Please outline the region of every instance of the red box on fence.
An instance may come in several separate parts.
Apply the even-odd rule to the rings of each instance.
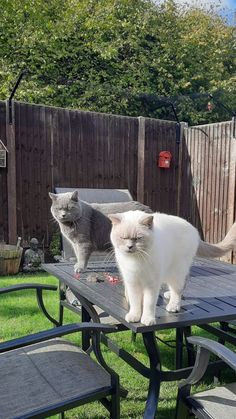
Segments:
[[[158,167],[167,169],[170,168],[170,164],[172,157],[171,153],[168,151],[162,151],[159,153],[158,160]]]

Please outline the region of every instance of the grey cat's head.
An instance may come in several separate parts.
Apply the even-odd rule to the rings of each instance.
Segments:
[[[49,193],[49,195],[52,200],[51,211],[54,218],[59,222],[64,223],[73,222],[77,220],[81,217],[82,213],[81,206],[78,195],[78,190],[73,192],[69,192],[57,194]]]
[[[139,253],[143,253],[147,252],[152,242],[153,232],[152,234],[153,219],[153,215],[148,215],[141,211],[129,211],[124,213],[112,214],[108,216],[112,222],[111,241],[115,249],[125,254],[129,254],[134,255]]]

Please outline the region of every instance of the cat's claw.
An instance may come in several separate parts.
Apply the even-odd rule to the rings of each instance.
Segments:
[[[141,321],[140,320],[140,317],[142,317],[138,314],[137,314],[129,312],[125,317],[125,320],[130,323],[137,322]]]
[[[141,323],[147,326],[153,325],[156,324],[156,320],[155,318],[146,316],[147,317],[142,316],[141,319]]]
[[[181,307],[180,303],[178,304],[169,303],[168,305],[167,303],[166,310],[169,312],[178,312],[180,311],[180,307]]]

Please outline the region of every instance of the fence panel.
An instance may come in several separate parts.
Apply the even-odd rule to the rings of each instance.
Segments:
[[[150,206],[153,210],[173,214],[177,214],[178,179],[179,146],[176,141],[177,124],[170,121],[164,121],[152,119],[145,119],[145,159],[144,182],[144,202]],[[170,167],[168,169],[158,167],[158,159],[160,151],[170,151],[172,157]]]
[[[236,152],[236,140],[233,135],[233,130],[234,120],[225,122],[194,127],[191,127],[185,130],[185,139],[182,145],[182,165],[181,202],[185,204],[180,214],[194,224],[199,230],[204,240],[215,243],[221,240],[234,222],[235,200],[235,174]],[[231,256],[224,258],[229,261]]]
[[[137,167],[137,144],[138,122],[137,118],[131,118],[77,111],[19,103],[15,103],[15,124],[16,146],[17,176],[17,218],[18,232],[24,240],[24,245],[29,242],[30,237],[35,236],[48,247],[54,227],[50,213],[50,200],[47,193],[53,190],[55,186],[68,187],[111,188],[128,188],[135,199],[136,197]]]

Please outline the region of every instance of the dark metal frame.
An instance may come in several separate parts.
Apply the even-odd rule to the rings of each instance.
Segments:
[[[0,295],[3,294],[17,291],[33,289],[36,291],[37,302],[39,307],[42,312],[47,318],[47,319],[55,325],[58,326],[61,324],[49,314],[44,304],[43,297],[43,290],[50,290],[55,291],[57,290],[57,286],[43,284],[33,283],[23,283],[15,285],[7,287],[1,288],[0,289]]]
[[[142,336],[149,360],[149,367],[146,366],[127,351],[120,347],[111,339],[103,333],[101,333],[101,342],[116,354],[136,371],[149,380],[148,393],[143,418],[146,419],[154,419],[156,415],[160,391],[161,382],[170,381],[176,381],[188,377],[194,367],[190,366],[183,368],[177,368],[176,370],[168,371],[162,371],[161,364],[161,358],[156,339],[155,331],[148,332],[143,332]],[[81,308],[80,313],[83,321],[89,322],[91,320],[96,323],[100,323],[100,319],[92,303],[73,290],[74,294],[81,301]],[[89,332],[85,330],[82,333],[82,349],[88,353],[92,350],[89,341],[90,337]],[[208,365],[207,373],[213,375],[222,368],[222,361],[217,361]],[[115,330],[116,332],[120,330],[128,330],[125,326],[120,324]],[[68,303],[63,305],[75,312],[74,307]],[[189,345],[193,345],[189,339],[187,339]]]
[[[117,330],[129,330],[135,333],[141,333],[149,361],[149,366],[145,365],[113,341],[108,334],[101,334],[101,339],[104,344],[141,375],[148,379],[149,387],[144,414],[144,419],[154,419],[156,415],[159,395],[159,389],[162,382],[167,381],[177,381],[188,377],[192,370],[195,357],[195,350],[192,342],[188,337],[191,333],[191,325],[195,324],[203,328],[207,324],[219,321],[219,317],[228,320],[235,318],[235,306],[223,298],[211,297],[212,293],[210,288],[209,297],[203,298],[201,285],[196,285],[194,278],[191,291],[186,288],[183,300],[183,306],[190,305],[191,316],[186,315],[184,309],[177,320],[175,316],[168,314],[170,321],[164,317],[160,329],[158,325],[150,326],[144,326],[140,324],[127,324],[124,317],[126,309],[119,284],[117,289],[118,293],[113,299],[112,285],[106,284],[104,288],[100,285],[86,283],[86,275],[92,271],[104,272],[105,268],[99,263],[91,263],[86,272],[82,274],[79,281],[74,277],[72,264],[67,263],[44,265],[45,270],[60,280],[60,299],[61,323],[63,319],[63,311],[65,307],[82,315],[82,321],[100,322],[100,318],[96,310],[96,305],[116,319],[119,323]],[[175,327],[177,347],[176,357],[177,369],[169,371],[162,371],[160,355],[157,342],[156,334],[159,330]],[[74,307],[66,301],[63,291],[64,285],[69,286],[75,296],[81,303],[81,309]],[[212,377],[218,375],[220,371],[225,365],[222,359],[209,363],[207,371]],[[182,349],[185,338],[188,355],[188,364],[187,368],[182,368]],[[200,278],[215,275],[214,265],[210,264],[201,274]],[[86,331],[83,335],[83,349],[89,351],[89,335]],[[192,273],[197,276],[201,270],[202,262],[200,261]],[[222,265],[219,273],[227,275],[228,271],[228,265],[226,271]],[[197,303],[191,296],[192,291],[197,296]],[[229,272],[231,284],[235,276]],[[221,309],[227,304],[230,312]],[[105,270],[113,272],[113,265]],[[210,298],[215,298],[213,305]],[[99,290],[104,290],[104,296]],[[229,291],[229,296],[235,295]],[[207,305],[208,311],[204,309]],[[221,305],[221,298],[224,299]]]
[[[80,332],[92,341],[90,347],[93,351],[99,364],[108,372],[111,378],[111,385],[108,387],[102,387],[100,390],[86,393],[82,396],[73,398],[65,403],[59,403],[35,410],[30,414],[24,415],[24,418],[35,418],[42,419],[58,413],[64,418],[64,411],[68,410],[86,403],[99,400],[110,413],[110,418],[115,419],[119,419],[120,415],[120,397],[119,376],[108,366],[103,357],[100,346],[101,338],[101,333],[115,332],[116,328],[109,325],[98,324],[87,322],[70,324],[61,326],[59,322],[48,313],[44,304],[42,294],[43,290],[48,290],[57,291],[57,286],[27,283],[29,284],[21,284],[3,288],[0,288],[0,295],[2,294],[29,289],[35,289],[38,303],[40,309],[49,321],[53,322],[54,328],[19,338],[4,342],[0,344],[0,355],[13,350],[49,340],[76,332]]]
[[[201,419],[212,419],[199,403],[194,399],[194,395],[190,397],[191,393],[191,386],[199,382],[203,378],[209,364],[210,355],[214,354],[235,371],[236,371],[236,354],[221,344],[206,338],[198,337],[191,337],[187,340],[193,345],[197,345],[197,353],[195,363],[191,374],[179,384],[179,388],[177,398],[176,415],[176,419],[188,419],[191,413]]]

